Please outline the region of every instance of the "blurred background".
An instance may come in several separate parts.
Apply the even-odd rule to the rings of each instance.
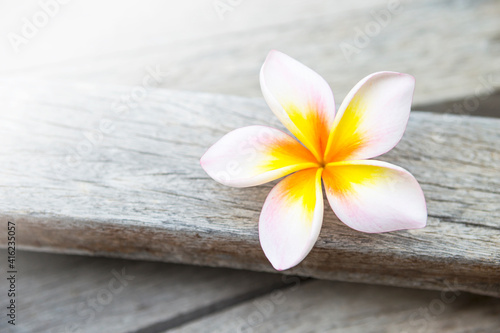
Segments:
[[[491,96],[474,109],[477,114],[492,114],[500,82],[500,10],[497,1],[438,0],[416,1],[405,0],[339,1],[334,4],[329,1],[199,0],[180,2],[154,0],[142,1],[109,1],[42,0],[17,2],[5,1],[0,2],[0,29],[2,50],[0,68],[0,75],[126,85],[138,85],[149,65],[169,74],[159,87],[260,97],[258,71],[269,50],[277,49],[299,60],[325,77],[333,89],[337,102],[341,101],[351,87],[364,76],[376,71],[387,70],[410,73],[418,79],[413,108],[446,111],[445,102],[461,101],[465,97],[479,93]]]
[[[8,1],[0,1],[0,77],[49,82],[82,82],[98,86],[132,86],[140,84],[147,71],[160,72],[163,78],[157,87],[164,89],[198,91],[260,98],[259,69],[270,49],[277,49],[293,57],[318,72],[329,82],[338,104],[359,80],[370,73],[383,70],[409,73],[417,79],[413,109],[448,114],[500,117],[500,2],[493,0],[372,0],[327,1],[203,0],[182,1],[134,0],[85,1],[68,0]],[[251,332],[500,332],[500,303],[497,299],[463,294],[441,311],[433,308],[440,292],[330,282],[293,278],[284,279],[281,275],[212,268],[43,253],[19,252],[20,278],[19,326],[13,328],[2,320],[0,328],[2,332]],[[124,288],[109,298],[109,286],[114,278]]]

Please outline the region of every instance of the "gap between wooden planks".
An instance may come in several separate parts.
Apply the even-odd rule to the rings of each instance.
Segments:
[[[228,131],[242,126],[258,124],[282,127],[262,100],[213,94],[160,90],[150,90],[134,100],[134,88],[77,84],[1,80],[0,85],[0,125],[2,144],[0,148],[0,221],[0,244],[5,248],[7,220],[14,221],[17,227],[17,245],[22,248],[45,251],[155,260],[180,263],[238,268],[262,271],[274,271],[261,250],[258,239],[258,217],[264,200],[274,183],[253,188],[235,189],[218,184],[207,176],[199,165],[199,158],[209,146]],[[329,279],[432,289],[453,288],[487,295],[500,296],[500,134],[500,119],[456,116],[412,112],[407,131],[401,143],[390,153],[378,158],[399,165],[411,171],[421,184],[427,200],[429,214],[428,225],[425,229],[377,234],[363,234],[341,224],[325,202],[325,218],[321,234],[312,252],[302,264],[286,273]],[[121,100],[129,98],[129,105]]]
[[[448,333],[495,332],[500,324],[500,299],[454,291],[429,291],[309,279],[301,280],[297,277],[248,271],[162,263],[40,253],[19,251],[18,258],[20,276],[18,290],[23,290],[18,310],[20,320],[12,332],[113,332],[117,333],[190,332],[304,332],[313,330],[317,332],[444,332]],[[10,325],[3,319],[0,323],[0,332],[9,332]],[[2,277],[0,287],[4,291],[8,281]],[[6,250],[0,250],[0,258],[7,256]],[[107,292],[112,292],[110,299],[104,298]],[[105,304],[99,300],[110,301]]]

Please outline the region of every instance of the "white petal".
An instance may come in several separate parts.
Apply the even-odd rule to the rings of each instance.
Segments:
[[[240,187],[252,186],[265,183],[299,170],[312,167],[317,165],[314,157],[309,151],[290,135],[276,129],[264,126],[250,126],[235,130],[225,135],[208,150],[200,160],[201,166],[212,178],[221,183],[229,186]]]
[[[409,116],[415,83],[415,79],[411,75],[391,72],[379,72],[371,75],[360,81],[349,93],[340,107],[331,132],[325,157],[325,162],[368,159],[382,154],[393,148],[401,139],[405,131]]]
[[[294,59],[278,51],[271,51],[262,67],[260,74],[260,84],[265,99],[272,110],[281,121],[318,159],[322,159],[334,119],[335,113],[335,105],[332,92],[328,84],[320,75]]]
[[[375,233],[406,229],[412,229],[425,227],[427,218],[426,202],[421,188],[415,178],[407,171],[397,166],[384,162],[372,160],[350,161],[327,166],[323,173],[323,180],[328,201],[339,219],[351,228],[368,233]]]
[[[297,172],[285,178],[276,185],[269,194],[262,209],[259,224],[259,235],[261,245],[267,257],[276,270],[283,270],[293,267],[302,261],[312,249],[318,237],[321,228],[323,217],[323,200],[321,182],[321,168],[312,168]]]

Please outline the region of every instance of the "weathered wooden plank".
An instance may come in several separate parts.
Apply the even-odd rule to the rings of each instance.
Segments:
[[[200,331],[225,333],[234,332],[274,332],[278,333],[319,332],[343,332],[352,333],[363,332],[414,333],[440,332],[451,333],[482,332],[498,332],[500,325],[500,299],[468,294],[454,290],[452,286],[448,289],[439,292],[433,291],[422,291],[399,288],[324,281],[307,281],[283,291],[279,290],[224,311],[204,318],[167,332],[177,333],[202,332]]]
[[[26,252],[22,251],[17,254],[18,271],[17,290],[17,318],[15,327],[8,324],[4,317],[0,321],[0,332],[26,332],[67,333],[71,332],[88,333],[102,332],[117,333],[133,332],[160,324],[163,329],[177,326],[240,302],[257,297],[275,289],[294,285],[296,278],[272,274],[226,269],[203,268],[194,266],[99,258]],[[4,270],[1,270],[0,288],[3,294],[8,289]],[[2,295],[0,302],[2,309],[6,309],[8,298]],[[7,256],[6,251],[2,249],[0,256],[3,260]]]
[[[495,332],[500,323],[500,300],[458,292],[452,282],[447,288],[438,292],[432,292],[345,283],[307,280],[303,282],[295,277],[284,277],[280,275],[225,269],[217,269],[171,264],[38,253],[21,251],[18,255],[19,270],[18,291],[18,321],[15,329],[0,320],[0,331],[5,332],[45,332],[49,333],[86,332],[134,333],[157,332],[301,332],[313,328],[317,331],[360,332]],[[0,272],[0,289],[5,290],[5,271]],[[0,250],[0,257],[6,257],[6,251]],[[115,280],[117,275],[126,277],[121,281]],[[3,308],[6,298],[1,298],[0,304]]]
[[[261,97],[257,76],[261,65],[269,49],[279,49],[321,73],[331,85],[339,102],[359,79],[372,72],[388,70],[410,73],[417,78],[415,105],[436,111],[432,106],[448,101],[457,102],[463,110],[464,97],[489,94],[500,91],[500,2],[493,0],[449,1],[445,0],[401,1],[393,12],[387,12],[396,1],[383,0],[371,1],[355,0],[339,3],[320,1],[245,1],[224,14],[226,20],[220,21],[211,1],[199,1],[186,3],[149,1],[147,6],[131,0],[101,4],[75,4],[62,8],[60,14],[53,19],[54,27],[45,29],[22,48],[20,55],[13,52],[5,39],[6,58],[0,65],[1,75],[20,75],[43,78],[131,85],[140,84],[147,67],[158,67],[167,74],[159,86],[166,88],[223,93],[254,97]],[[473,101],[465,112],[491,116],[498,111],[494,104],[483,101],[476,105]],[[10,22],[5,32],[18,31],[19,18],[25,14],[4,9],[5,17],[0,22]],[[93,21],[92,25],[82,31],[82,16]],[[98,13],[107,12],[105,18]],[[120,11],[112,10],[119,5]]]
[[[211,94],[150,90],[131,107],[125,108],[120,99],[135,93],[129,88],[3,81],[0,90],[1,130],[0,163],[1,183],[0,218],[4,225],[8,219],[18,223],[18,246],[41,250],[79,253],[272,271],[258,244],[257,222],[262,203],[273,184],[247,189],[228,188],[211,180],[199,166],[199,158],[212,143],[233,128],[255,124],[279,125],[262,100]],[[460,289],[490,295],[500,296],[500,179],[499,175],[500,163],[500,119],[448,116],[413,112],[405,137],[396,149],[381,158],[409,169],[421,183],[427,199],[429,216],[426,229],[378,234],[363,234],[346,227],[327,208],[322,231],[314,249],[302,264],[288,272],[313,277],[425,288],[442,288],[444,281],[457,279]],[[1,227],[0,242],[5,245],[5,227]]]

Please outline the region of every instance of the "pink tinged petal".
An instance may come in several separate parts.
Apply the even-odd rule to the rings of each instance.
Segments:
[[[384,162],[371,160],[355,161],[341,162],[327,165],[323,174],[323,180],[328,201],[339,219],[348,226],[359,231],[370,233],[375,233],[406,229],[424,228],[426,224],[427,216],[426,202],[421,188],[413,176],[407,171],[397,166]]]
[[[200,161],[202,168],[215,180],[225,185],[237,187],[244,187],[258,185],[274,180],[299,170],[313,167],[317,165],[315,158],[309,151],[290,135],[276,129],[264,126],[250,126],[234,130],[227,134],[212,146],[203,156]]]
[[[399,142],[403,135],[408,121],[415,83],[415,79],[410,75],[392,72],[379,72],[370,75],[360,81],[349,93],[339,108],[328,143],[324,159],[328,162],[347,160],[357,160],[371,158],[382,154],[390,150]]]
[[[260,76],[260,83],[264,97],[271,109],[284,125],[321,161],[335,116],[335,106],[333,94],[328,84],[320,75],[294,59],[278,51],[270,51],[261,69]]]
[[[321,182],[322,168],[312,168],[297,172],[285,178],[274,187],[267,197],[260,216],[259,227],[259,236],[261,245],[265,254],[275,269],[283,270],[293,267],[302,261],[312,249],[318,237],[321,228],[323,217],[323,200]]]

